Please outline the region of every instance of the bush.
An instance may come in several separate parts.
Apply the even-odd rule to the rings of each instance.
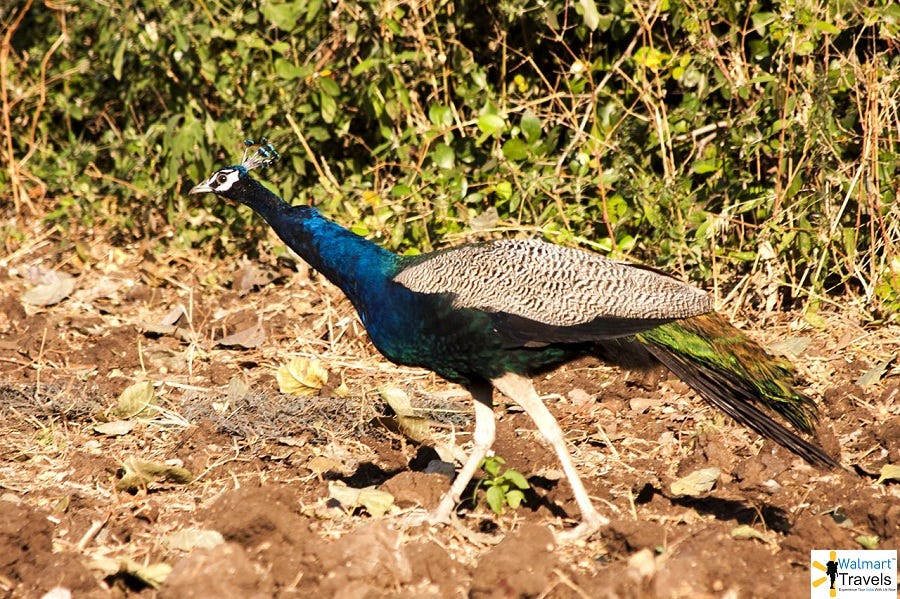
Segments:
[[[247,213],[213,199],[185,198],[184,191],[218,165],[235,162],[243,138],[266,134],[287,159],[269,174],[281,194],[295,202],[311,202],[351,228],[400,251],[418,251],[463,239],[522,231],[664,265],[699,281],[712,280],[771,308],[847,294],[860,298],[876,318],[900,306],[898,179],[900,7],[892,1],[816,3],[804,0],[757,4],[687,0],[597,3],[593,0],[384,2],[375,0],[176,3],[113,0],[113,6],[79,2],[0,9],[10,48],[2,54],[5,169],[0,174],[12,220],[39,215],[63,229],[75,223],[111,227],[120,239],[172,232],[171,242],[223,253],[247,249],[248,228],[261,227]]]

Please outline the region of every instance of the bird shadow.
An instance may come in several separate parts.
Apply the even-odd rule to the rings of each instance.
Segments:
[[[342,482],[349,487],[359,489],[367,487],[380,485],[406,469],[405,467],[386,470],[371,462],[361,462],[352,474],[348,475],[343,475],[334,471],[330,471],[322,475],[325,480],[337,480]]]
[[[792,527],[789,513],[780,508],[766,503],[760,504],[712,496],[702,497],[680,497],[667,494],[648,483],[638,494],[635,500],[635,504],[649,503],[656,495],[675,505],[691,509],[701,514],[710,515],[721,521],[729,521],[744,525],[752,525],[762,522],[767,529],[782,533],[788,533]]]
[[[767,529],[782,533],[790,532],[792,526],[788,513],[776,506],[712,496],[702,497],[680,497],[669,494],[647,482],[635,497],[635,505],[646,504],[658,498],[680,507],[690,509],[705,515],[710,515],[721,521],[728,521],[743,525],[764,524]],[[385,469],[372,462],[361,462],[352,474],[345,475],[335,472],[324,473],[323,479],[338,480],[353,488],[363,488],[382,484],[403,471],[425,472],[434,461],[441,459],[432,447],[422,445],[418,448],[416,454],[404,467]],[[565,519],[577,516],[569,513],[562,506],[547,498],[561,481],[534,475],[528,478],[529,488],[524,490],[525,499],[523,507],[534,512],[545,509],[554,517]],[[484,481],[484,477],[475,476],[467,487],[457,508],[458,512],[475,510],[484,498],[479,499],[478,488]]]

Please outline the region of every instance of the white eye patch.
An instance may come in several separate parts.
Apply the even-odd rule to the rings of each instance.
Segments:
[[[231,188],[240,178],[240,172],[234,169],[222,169],[213,175],[210,179],[208,185],[215,192],[224,192]]]

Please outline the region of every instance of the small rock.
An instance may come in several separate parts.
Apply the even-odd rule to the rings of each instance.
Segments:
[[[654,554],[650,549],[643,549],[633,555],[628,560],[628,575],[637,582],[644,582],[654,576],[657,570],[657,566]]]

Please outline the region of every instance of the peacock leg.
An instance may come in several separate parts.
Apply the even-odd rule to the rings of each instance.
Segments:
[[[436,509],[431,512],[428,519],[434,523],[445,523],[449,521],[450,514],[459,502],[463,493],[492,446],[495,439],[496,426],[492,403],[492,396],[493,388],[489,385],[480,385],[469,388],[474,400],[475,424],[473,439],[473,447],[470,454],[462,467],[459,471],[450,489],[442,498]]]
[[[533,421],[546,441],[554,450],[561,464],[563,470],[573,490],[574,496],[582,515],[582,522],[575,528],[560,535],[564,538],[587,538],[609,522],[607,518],[603,516],[595,509],[585,488],[575,468],[565,444],[563,433],[555,418],[537,394],[530,379],[514,373],[508,373],[492,381],[493,385],[502,393],[523,408]]]

